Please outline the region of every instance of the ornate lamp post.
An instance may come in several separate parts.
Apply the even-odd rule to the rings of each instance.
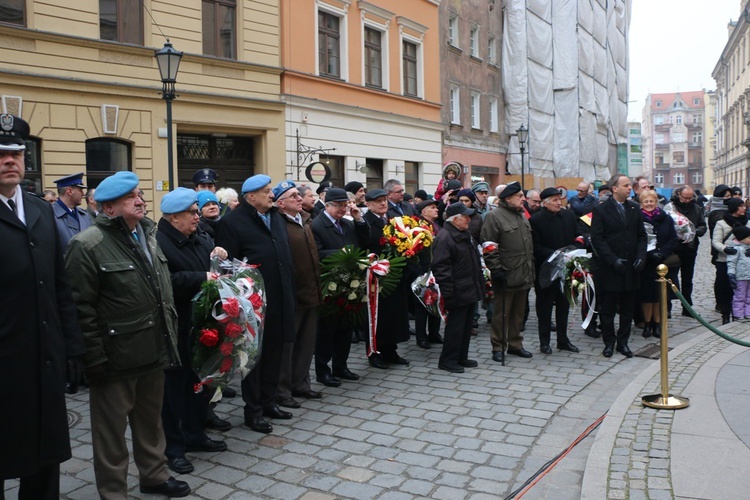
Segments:
[[[162,94],[167,106],[167,128],[168,150],[168,174],[169,192],[174,189],[173,148],[172,119],[172,102],[175,98],[175,88],[176,78],[181,58],[183,53],[175,50],[168,39],[163,48],[155,52],[155,56],[158,65],[162,83],[163,83]]]
[[[517,136],[520,150],[521,158],[521,180],[522,190],[525,190],[525,186],[524,177],[525,170],[524,155],[526,142],[528,138],[528,131],[523,124],[517,129]]]

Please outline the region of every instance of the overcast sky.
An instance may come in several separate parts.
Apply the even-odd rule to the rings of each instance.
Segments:
[[[632,15],[630,27],[630,67],[629,110],[628,117],[630,121],[641,121],[645,99],[649,93],[668,93],[681,91],[714,90],[716,86],[711,74],[720,57],[728,38],[727,24],[731,20],[739,19],[741,0],[632,0]]]

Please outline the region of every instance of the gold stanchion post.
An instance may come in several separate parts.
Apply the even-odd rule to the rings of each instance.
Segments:
[[[667,281],[666,277],[668,270],[667,266],[662,264],[657,267],[657,272],[659,276],[658,280],[660,291],[661,331],[660,330],[661,342],[661,394],[642,396],[642,404],[646,406],[658,409],[680,409],[689,406],[689,399],[669,394],[668,379],[668,331],[667,290]]]

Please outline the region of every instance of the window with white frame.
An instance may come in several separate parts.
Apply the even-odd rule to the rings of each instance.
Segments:
[[[692,120],[694,124],[701,123],[702,121],[702,116],[699,114],[693,114],[692,116]]]
[[[699,105],[700,103],[700,98],[694,98],[694,105]]]
[[[319,74],[323,76],[328,76],[340,78],[342,74],[341,69],[341,18],[331,13],[320,10],[318,12],[318,52]]]
[[[488,40],[488,53],[487,58],[489,64],[497,64],[496,49],[496,41],[495,37],[490,36]]]
[[[654,176],[654,182],[657,184],[663,184],[664,180],[664,176],[663,173],[656,173]]]
[[[403,91],[404,95],[419,97],[419,48],[417,44],[406,40],[402,40],[403,84]]]
[[[490,98],[490,109],[489,107],[490,114],[490,132],[499,132],[499,127],[498,112],[499,114],[498,105],[498,98]]]
[[[451,14],[448,25],[448,42],[455,47],[459,47],[459,19],[457,15]]]
[[[662,106],[662,101],[658,100],[657,99],[656,103],[655,103],[657,108],[663,107]]]
[[[685,176],[683,172],[678,172],[673,174],[673,184],[679,185],[684,184],[685,180]]]
[[[472,57],[479,58],[479,26],[472,26],[470,33],[470,54]]]
[[[695,184],[700,184],[703,182],[702,173],[700,172],[694,172],[692,176],[692,183]]]
[[[702,132],[694,132],[692,135],[692,142],[695,144],[701,144],[702,142]]]
[[[364,44],[365,58],[365,81],[366,85],[379,88],[382,88],[383,78],[383,62],[382,58],[383,50],[382,43],[383,35],[381,31],[369,27],[365,27],[365,40]]]
[[[450,90],[450,114],[451,124],[459,125],[461,123],[460,116],[460,87],[456,85],[451,85]]]
[[[663,124],[664,120],[664,118],[662,115],[658,115],[654,117],[654,123],[655,125],[659,125]]]
[[[676,118],[676,124],[682,124],[682,115],[677,115]]]
[[[481,129],[480,116],[480,93],[476,91],[471,91],[471,127],[474,129]]]

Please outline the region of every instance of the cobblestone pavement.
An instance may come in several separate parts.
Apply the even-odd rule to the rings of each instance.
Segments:
[[[482,317],[478,338],[473,339],[469,356],[480,364],[460,375],[437,370],[439,349],[422,350],[411,343],[400,348],[401,354],[412,362],[409,367],[377,371],[366,363],[363,344],[352,345],[350,368],[361,376],[360,382],[346,382],[339,388],[323,388],[323,400],[304,400],[291,421],[273,421],[273,435],[257,434],[244,426],[240,397],[218,404],[216,413],[232,422],[233,429],[211,437],[226,439],[228,452],[188,454],[196,471],[179,477],[192,486],[192,498],[217,499],[271,498],[300,499],[354,498],[404,499],[413,498],[464,499],[499,498],[508,496],[602,416],[636,377],[660,362],[640,357],[627,359],[617,353],[610,359],[601,356],[602,340],[586,337],[577,325],[570,329],[570,338],[582,351],[577,354],[556,351],[550,355],[540,355],[532,293],[532,313],[525,332],[525,347],[535,354],[531,361],[510,356],[505,367],[492,361],[488,326]],[[604,467],[601,494],[614,498],[670,498],[668,440],[672,414],[645,409],[633,402],[617,433],[616,444],[599,465]],[[80,499],[97,498],[94,480],[87,391],[68,397],[74,458],[62,465],[61,487],[64,498]],[[593,432],[530,489],[525,498],[580,499],[591,446],[597,431]],[[708,243],[704,241],[696,274],[695,308],[709,320],[719,320],[713,309],[713,269],[708,260]],[[699,334],[696,321],[681,316],[679,305],[669,323],[670,335],[678,345]],[[684,352],[676,387],[682,388],[695,369],[691,364],[705,354]],[[630,346],[633,351],[653,343],[634,328]],[[130,495],[139,499],[137,471],[131,461],[129,479]],[[15,499],[17,482],[6,481],[6,497]],[[654,392],[658,392],[658,373]]]

